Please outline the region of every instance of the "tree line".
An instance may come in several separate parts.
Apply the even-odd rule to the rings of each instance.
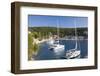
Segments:
[[[28,29],[32,34],[33,32],[33,37],[38,38],[42,38],[40,37],[44,38],[42,37],[46,38],[49,37],[50,33],[53,35],[57,35],[57,28],[55,27],[29,27]],[[59,35],[60,37],[71,36],[75,36],[75,28],[59,28]],[[86,27],[82,28],[77,28],[77,35],[80,36],[86,36],[87,38],[87,34],[88,28]]]

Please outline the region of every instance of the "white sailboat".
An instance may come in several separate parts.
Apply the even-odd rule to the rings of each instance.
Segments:
[[[59,53],[63,51],[64,51],[65,47],[65,46],[60,44],[59,41],[59,24],[57,19],[57,32],[58,38],[54,43],[51,47],[50,45],[50,49],[52,49],[55,53],[59,52]]]
[[[76,22],[74,19],[75,29],[75,38],[76,42],[75,47],[74,49],[71,49],[66,52],[66,58],[68,59],[79,58],[80,56],[80,50],[78,48],[78,40],[77,35],[78,37],[77,33]]]

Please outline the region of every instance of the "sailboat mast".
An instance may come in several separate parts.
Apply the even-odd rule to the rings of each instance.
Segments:
[[[59,20],[57,18],[57,29],[58,41],[58,45],[59,43]]]
[[[77,29],[76,24],[76,20],[74,19],[75,31],[75,38],[76,42],[75,49],[77,49]]]

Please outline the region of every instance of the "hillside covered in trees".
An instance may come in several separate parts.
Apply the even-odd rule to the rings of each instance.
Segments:
[[[28,27],[28,32],[29,30],[28,35],[28,60],[34,60],[33,56],[36,56],[37,55],[40,48],[39,45],[40,47],[40,44],[38,44],[49,39],[49,37],[54,37],[55,35],[58,36],[57,33],[57,28],[55,27]],[[66,39],[67,36],[69,36],[69,39],[74,37],[72,36],[75,36],[75,28],[59,28],[59,37],[63,39]],[[87,39],[88,35],[87,32],[88,34],[88,28],[77,28],[77,35],[82,37],[86,39]]]
[[[44,37],[44,38],[49,36],[50,33],[52,33],[52,35],[57,35],[57,28],[55,27],[29,27],[28,30],[29,31],[34,34],[35,39],[36,38],[40,37]],[[61,38],[67,36],[75,36],[75,28],[59,28],[59,35]],[[77,28],[77,34],[78,36],[82,36],[87,37],[88,28],[86,27],[82,28]]]

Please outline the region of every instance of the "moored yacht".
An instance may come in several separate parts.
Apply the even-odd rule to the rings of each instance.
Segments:
[[[77,21],[74,21],[75,27],[75,38],[76,42],[75,47],[74,49],[67,50],[66,54],[66,58],[69,59],[79,58],[80,56],[81,51],[82,50],[78,49],[78,40],[77,35],[78,37],[77,33],[76,22]]]
[[[80,50],[75,49],[71,49],[67,51],[66,54],[66,58],[69,59],[79,58],[80,56]]]
[[[64,45],[59,44],[58,40],[57,42],[50,46],[50,50],[54,50],[52,51],[57,52],[64,51],[64,47],[65,49]]]
[[[51,45],[49,49],[54,51],[56,53],[64,51],[65,47],[65,46],[60,44],[59,41],[59,24],[57,19],[57,33],[58,39],[54,41],[53,45]]]

